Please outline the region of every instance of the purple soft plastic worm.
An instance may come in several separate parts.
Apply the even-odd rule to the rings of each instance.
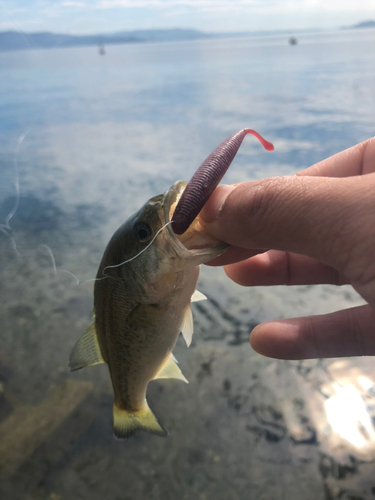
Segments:
[[[219,183],[229,167],[235,156],[244,138],[247,134],[251,134],[258,138],[266,150],[273,151],[273,145],[262,137],[255,131],[251,129],[242,129],[224,140],[206,159],[198,169],[193,176],[186,187],[177,205],[172,218],[172,226],[174,233],[180,235],[185,232],[199,213]]]

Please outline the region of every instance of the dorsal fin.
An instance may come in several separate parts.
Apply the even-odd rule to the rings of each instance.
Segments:
[[[159,372],[154,378],[154,380],[158,379],[169,378],[173,378],[181,380],[187,383],[188,383],[187,379],[185,378],[177,364],[177,361],[174,357],[172,353],[171,353],[169,358],[165,364],[163,366]]]
[[[102,356],[95,328],[95,324],[93,323],[80,338],[75,345],[70,356],[69,363],[70,370],[73,371],[89,366],[105,362]]]

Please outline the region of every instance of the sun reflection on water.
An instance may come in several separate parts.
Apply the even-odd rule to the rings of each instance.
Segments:
[[[332,431],[340,436],[351,444],[356,448],[362,449],[375,447],[375,433],[364,399],[356,387],[352,384],[342,387],[335,383],[336,394],[325,401],[325,409],[328,422],[332,429]],[[365,377],[361,377],[362,381],[371,382]]]

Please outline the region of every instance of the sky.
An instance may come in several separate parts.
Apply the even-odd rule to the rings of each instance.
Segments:
[[[191,28],[209,32],[275,30],[286,29],[290,30],[322,28],[328,29],[346,25],[351,25],[364,20],[375,19],[375,0],[0,0],[0,31],[13,30],[30,32],[47,31],[74,34],[107,33],[116,31],[161,28]]]

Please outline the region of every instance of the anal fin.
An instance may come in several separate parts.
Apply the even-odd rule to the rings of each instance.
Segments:
[[[69,363],[70,370],[73,371],[89,366],[99,364],[105,362],[102,356],[95,328],[95,324],[93,323],[76,343],[70,356]]]
[[[190,346],[194,329],[193,326],[193,318],[190,304],[189,303],[185,310],[184,317],[180,329],[188,347]]]
[[[202,293],[197,290],[196,289],[191,298],[191,302],[196,302],[204,300],[207,300],[207,297]]]
[[[189,383],[187,379],[185,378],[177,364],[177,360],[174,357],[172,353],[171,353],[167,361],[158,373],[154,378],[154,380],[159,379],[172,378],[184,381],[184,382]]]

